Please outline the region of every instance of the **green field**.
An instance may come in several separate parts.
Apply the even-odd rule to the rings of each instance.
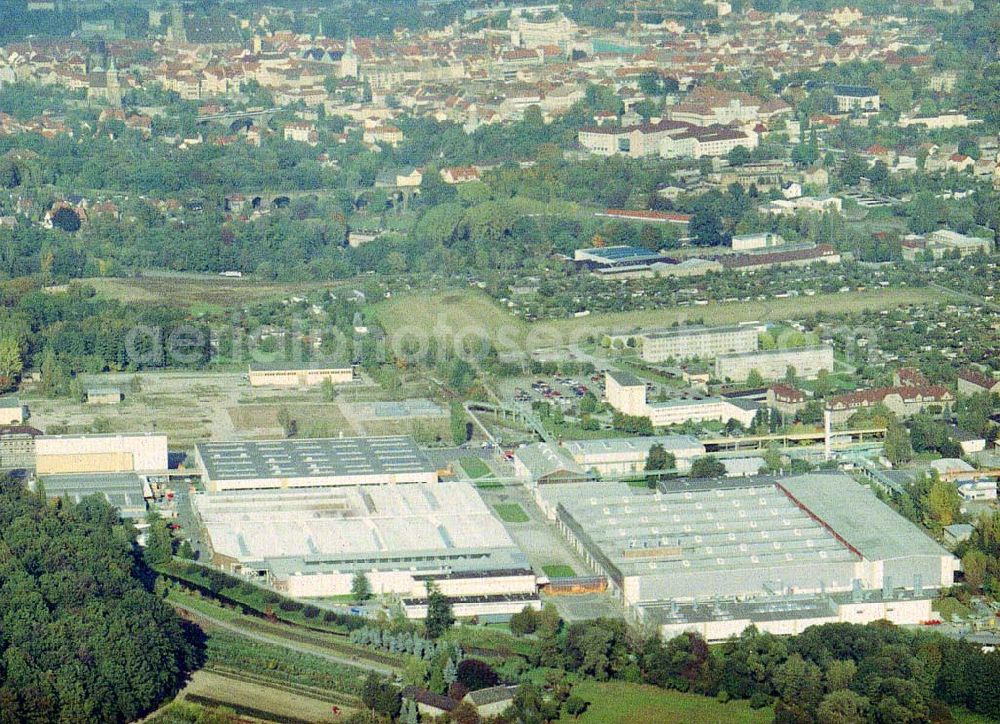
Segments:
[[[469,478],[473,480],[492,476],[492,472],[488,465],[481,459],[477,457],[464,457],[459,460],[461,467]]]
[[[951,711],[955,724],[990,724],[996,721],[985,715],[974,713],[960,707],[952,707]]]
[[[711,303],[705,306],[592,314],[585,317],[528,323],[514,316],[481,293],[470,290],[452,291],[434,294],[419,292],[411,295],[399,296],[377,303],[371,309],[391,340],[422,340],[446,337],[449,344],[456,342],[456,334],[468,347],[480,340],[490,340],[500,353],[533,350],[573,343],[609,332],[650,327],[663,327],[697,318],[708,324],[729,324],[751,321],[777,321],[822,312],[846,313],[897,308],[901,305],[938,303],[948,298],[945,292],[928,288],[883,289],[751,302]]]
[[[516,503],[503,503],[494,506],[497,514],[503,522],[512,523],[521,523],[528,522],[530,519],[521,506]]]
[[[118,278],[107,277],[89,278],[80,281],[94,287],[99,296],[129,303],[155,302],[188,308],[193,314],[206,313],[211,314],[257,301],[332,286],[323,282],[288,283],[264,282],[254,279],[220,277],[204,275],[182,274],[175,275],[157,274],[140,277]]]
[[[568,578],[575,577],[576,574],[573,568],[567,565],[561,564],[552,564],[542,566],[542,570],[550,579],[561,578]]]
[[[733,701],[723,704],[713,698],[661,689],[653,686],[620,682],[601,683],[590,681],[585,681],[573,686],[572,693],[591,703],[587,711],[576,720],[566,714],[558,721],[565,722],[577,721],[581,724],[665,724],[675,723],[692,724],[715,724],[722,722],[733,724],[771,722],[773,715],[771,708],[752,710],[747,701]]]

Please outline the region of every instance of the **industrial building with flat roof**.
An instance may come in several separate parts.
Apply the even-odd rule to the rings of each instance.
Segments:
[[[396,593],[411,599],[426,598],[426,582],[433,582],[449,597],[520,596],[517,605],[504,613],[517,613],[526,603],[537,606],[536,579],[529,563],[472,485],[463,482],[396,486],[358,486],[329,489],[242,491],[195,495],[194,502],[214,551],[216,562],[246,574],[258,573],[277,589],[295,597],[319,597],[349,594],[355,573],[365,572],[374,593]],[[489,613],[498,613],[495,601],[490,600]]]
[[[100,496],[117,509],[121,517],[135,520],[144,518],[146,511],[146,498],[152,497],[148,485],[142,477],[134,473],[103,473],[101,474],[73,474],[45,475],[40,478],[48,499],[67,499],[75,504],[92,495]]]
[[[142,472],[161,472],[169,469],[167,435],[151,433],[122,434],[68,435],[40,436],[35,441],[35,467],[38,475],[51,474]]]
[[[329,366],[313,365],[297,366],[284,363],[274,364],[255,364],[250,366],[248,370],[248,380],[252,387],[268,386],[283,387],[303,387],[319,385],[327,381],[333,384],[343,384],[352,382],[355,378],[353,367],[349,366]]]
[[[42,435],[41,431],[31,426],[20,425],[0,428],[0,470],[16,470],[33,468],[36,462],[35,447],[35,439]]]
[[[738,635],[749,626],[777,635],[797,635],[809,627],[831,623],[865,623],[886,619],[898,625],[916,625],[936,617],[932,610],[933,592],[897,590],[891,592],[858,590],[857,592],[772,596],[746,600],[720,599],[708,602],[679,603],[675,601],[643,604],[635,607],[635,617],[642,625],[656,627],[664,641],[686,632],[697,632],[708,642],[721,642]]]
[[[828,345],[817,345],[804,347],[719,355],[716,360],[716,377],[721,380],[730,380],[736,382],[743,382],[747,380],[752,371],[756,370],[766,381],[785,377],[789,367],[794,368],[797,377],[809,379],[817,376],[821,370],[832,371],[834,364],[833,348]]]
[[[750,352],[758,349],[758,330],[756,326],[745,325],[711,327],[699,326],[682,327],[639,335],[641,342],[641,356],[643,360],[651,362],[662,362],[669,359],[680,360],[695,358],[709,359],[725,353]]]
[[[214,442],[200,443],[196,446],[195,459],[207,490],[213,491],[299,487],[326,487],[352,485],[380,485],[400,483],[433,483],[438,479],[435,467],[410,436],[384,436],[380,437],[364,437],[255,441]]]
[[[650,493],[619,484],[564,485],[538,489],[536,494],[566,537],[596,571],[606,576],[632,616],[639,616],[642,608],[670,602],[697,603],[722,599],[742,600],[793,595],[821,595],[882,590],[888,595],[900,588],[919,592],[952,585],[959,560],[845,474],[831,473],[779,478],[678,483],[676,488]]]
[[[684,472],[690,469],[691,461],[705,454],[705,446],[696,438],[689,435],[664,435],[657,436],[630,438],[613,438],[589,440],[576,440],[564,442],[561,447],[580,467],[603,476],[626,475],[644,471],[650,449],[656,445],[662,446],[666,452],[675,456],[677,470]]]

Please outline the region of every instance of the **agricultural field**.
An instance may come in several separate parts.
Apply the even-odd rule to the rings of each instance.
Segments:
[[[322,696],[321,692],[312,693],[306,688],[273,686],[255,678],[247,680],[209,669],[204,669],[195,673],[189,683],[178,696],[178,700],[231,708],[240,714],[253,714],[259,712],[261,716],[272,715],[277,720],[287,721],[292,717],[299,721],[314,722],[337,722],[353,711],[342,703],[333,703]],[[334,705],[340,710],[340,715],[334,714]],[[254,712],[244,711],[243,707],[252,707]]]
[[[575,685],[571,693],[591,703],[586,712],[577,719],[565,714],[559,721],[564,722],[576,721],[582,724],[664,724],[674,722],[688,724],[716,724],[721,721],[730,724],[748,724],[770,722],[773,716],[772,710],[768,708],[753,710],[746,701],[731,701],[724,704],[712,698],[662,689],[653,686],[618,682],[602,683],[591,681],[584,681]]]
[[[93,286],[99,296],[132,304],[148,302],[161,303],[189,310],[193,314],[216,314],[237,306],[330,286],[328,282],[280,283],[263,282],[257,279],[223,277],[193,274],[178,274],[157,273],[136,277],[119,278],[103,277],[82,279],[82,283]]]
[[[775,321],[835,310],[845,313],[896,308],[901,305],[939,303],[947,296],[940,289],[908,288],[858,291],[762,301],[725,303],[713,302],[703,306],[595,314],[576,318],[527,323],[498,306],[484,294],[469,290],[401,295],[375,304],[371,309],[394,345],[403,340],[445,339],[448,344],[463,344],[467,347],[489,340],[500,354],[530,351],[580,342],[588,337],[610,332],[649,327],[663,327],[697,318],[708,324],[729,324],[751,321]]]

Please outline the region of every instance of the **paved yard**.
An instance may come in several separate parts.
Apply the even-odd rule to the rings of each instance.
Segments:
[[[518,486],[509,486],[502,488],[480,490],[480,494],[491,507],[517,504],[528,515],[528,522],[504,524],[511,537],[528,558],[537,575],[544,575],[544,568],[552,566],[567,566],[579,575],[592,575],[593,571],[585,563],[572,549],[553,524],[546,519],[527,490]],[[599,617],[621,617],[623,613],[621,605],[609,594],[589,594],[585,596],[551,596],[544,599],[554,603],[562,616],[569,621]]]

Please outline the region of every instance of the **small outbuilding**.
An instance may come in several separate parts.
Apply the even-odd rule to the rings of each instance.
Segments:
[[[19,399],[19,398],[11,396],[0,397],[0,425],[10,426],[11,425],[22,425],[25,419],[24,408]]]
[[[86,403],[90,405],[116,405],[121,403],[124,398],[124,395],[119,387],[95,387],[86,389]]]

